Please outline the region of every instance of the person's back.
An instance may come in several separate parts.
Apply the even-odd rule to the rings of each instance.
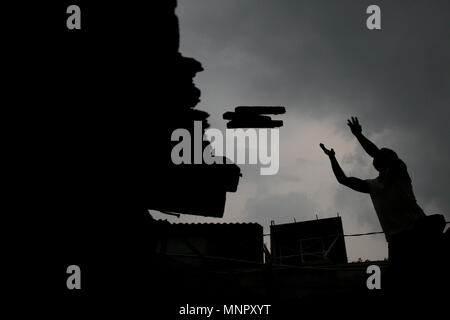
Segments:
[[[404,162],[398,158],[396,154],[391,149],[382,148],[374,160],[374,164],[381,173],[377,178],[365,180],[367,184],[369,193],[371,197],[374,207],[387,240],[389,242],[394,235],[409,230],[413,229],[415,222],[426,215],[417,203],[412,187],[411,181]],[[383,154],[390,154],[391,156],[387,157]],[[383,160],[378,159],[380,156]]]

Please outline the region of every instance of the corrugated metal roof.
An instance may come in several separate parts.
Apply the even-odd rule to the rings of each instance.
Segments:
[[[227,222],[222,223],[204,222],[196,223],[186,222],[176,223],[172,223],[167,220],[158,219],[156,222],[161,222],[166,223],[166,222],[172,225],[257,225],[262,226],[258,223],[254,222],[231,222],[227,223]]]

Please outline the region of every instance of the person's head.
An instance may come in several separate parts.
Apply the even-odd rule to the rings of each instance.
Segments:
[[[392,165],[395,161],[399,159],[397,155],[393,150],[386,148],[381,148],[378,153],[374,158],[373,160],[373,164],[376,170],[380,172],[383,171]]]

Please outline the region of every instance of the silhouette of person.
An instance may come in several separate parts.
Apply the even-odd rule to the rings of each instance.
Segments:
[[[412,183],[405,164],[392,149],[384,148],[379,148],[362,134],[362,128],[357,118],[353,116],[347,123],[354,135],[358,140],[363,148],[373,159],[373,165],[379,173],[378,178],[365,180],[353,177],[347,177],[336,159],[334,149],[327,149],[322,143],[320,146],[324,152],[329,157],[333,171],[339,183],[359,192],[370,194],[372,202],[389,246],[389,260],[392,262],[409,260],[415,258],[421,232],[419,226],[426,214],[417,203],[413,192]]]
[[[435,214],[427,216],[417,203],[412,186],[412,182],[405,164],[392,149],[384,148],[379,148],[362,134],[362,128],[357,118],[353,116],[348,122],[348,126],[363,148],[373,159],[373,164],[379,175],[374,179],[362,179],[346,176],[336,159],[334,149],[327,149],[321,142],[320,146],[331,162],[332,169],[339,183],[357,191],[370,194],[377,215],[388,242],[389,258],[391,266],[387,274],[388,289],[395,295],[391,297],[398,297],[397,293],[401,293],[406,300],[419,298],[418,303],[426,298],[432,301],[439,298],[438,288],[449,281],[447,274],[449,262],[448,250],[443,232],[446,223],[443,215]],[[427,292],[427,297],[423,297],[423,292]]]

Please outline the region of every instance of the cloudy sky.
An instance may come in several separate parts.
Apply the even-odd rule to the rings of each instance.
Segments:
[[[359,233],[382,230],[368,195],[358,193],[338,184],[332,173],[328,159],[319,148],[320,141],[335,149],[338,160],[347,174],[363,178],[373,178],[378,175],[371,165],[371,158],[365,154],[346,126],[346,119],[354,115],[359,117],[364,133],[378,145],[393,148],[408,166],[418,202],[428,214],[443,213],[450,221],[450,151],[449,144],[450,130],[447,122],[450,118],[450,1],[400,1],[326,0],[179,0],[178,13],[181,31],[181,51],[183,55],[196,58],[203,64],[205,71],[197,75],[195,82],[202,91],[202,102],[196,107],[211,114],[209,121],[212,127],[223,129],[226,124],[221,115],[239,105],[284,105],[288,111],[282,118],[285,124],[280,131],[280,170],[276,176],[260,176],[258,167],[242,166],[243,175],[236,193],[229,193],[224,218],[218,219],[189,216],[168,219],[179,222],[259,222],[267,232],[271,220],[281,223],[306,220],[336,216],[338,211],[343,220],[345,233]],[[384,259],[387,255],[387,245],[382,235],[345,239],[350,260],[362,259]],[[382,30],[371,31],[366,28],[366,7],[376,3],[381,9]],[[154,214],[160,219],[168,216]]]

